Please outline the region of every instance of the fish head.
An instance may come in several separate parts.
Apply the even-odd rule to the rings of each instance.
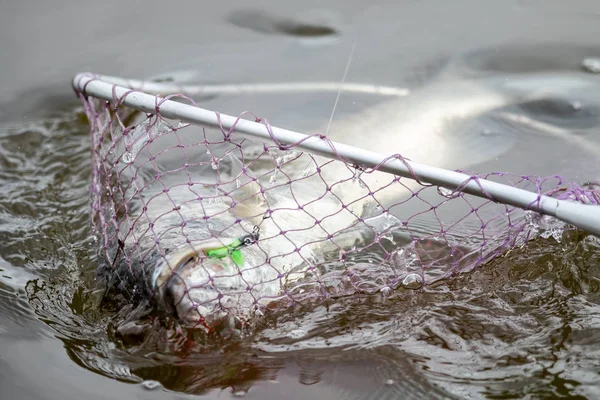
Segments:
[[[187,243],[163,256],[157,266],[152,283],[156,302],[162,311],[174,316],[183,325],[195,328],[204,328],[210,331],[232,320],[249,320],[258,309],[258,300],[265,295],[273,296],[280,291],[279,270],[270,263],[266,254],[257,245],[243,242],[244,238],[215,238]]]

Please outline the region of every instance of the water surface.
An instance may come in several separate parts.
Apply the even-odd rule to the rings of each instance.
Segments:
[[[244,1],[210,8],[191,1],[163,5],[81,2],[65,5],[12,3],[2,5],[0,45],[4,56],[0,119],[0,250],[0,384],[8,397],[53,398],[181,398],[188,394],[202,394],[211,398],[243,395],[259,398],[397,398],[470,398],[598,398],[598,337],[599,303],[598,239],[572,232],[560,242],[543,239],[462,277],[440,283],[418,293],[402,293],[393,298],[360,297],[304,309],[268,322],[254,335],[232,342],[206,344],[187,341],[176,332],[158,329],[129,343],[114,333],[113,324],[121,315],[98,307],[98,293],[92,289],[97,247],[89,221],[90,142],[87,123],[69,85],[73,75],[84,70],[138,78],[172,75],[213,83],[340,79],[354,42],[356,49],[347,80],[416,88],[442,71],[455,70],[465,74],[578,70],[583,58],[600,56],[597,46],[599,9],[595,2],[582,2],[576,7],[558,2],[510,2],[484,6],[477,2],[409,2],[395,6],[374,3],[323,1],[298,4],[264,3],[269,16],[255,22]],[[598,179],[598,160],[573,137],[553,137],[534,129],[518,137],[514,150],[476,166],[478,170],[548,175],[557,173],[581,183]],[[296,129],[315,129],[328,120],[335,98],[335,94],[274,96],[245,95],[204,99],[203,106],[233,114],[247,110],[268,117],[273,124]],[[598,145],[598,125],[593,114],[600,101],[582,104],[591,114],[561,113],[561,108],[536,104],[517,112],[569,130],[579,129],[579,135]],[[343,95],[337,116],[353,113],[380,99]]]

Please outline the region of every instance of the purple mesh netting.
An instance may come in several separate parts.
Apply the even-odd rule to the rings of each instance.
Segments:
[[[293,304],[359,293],[391,295],[398,291],[414,289],[472,269],[540,235],[559,239],[568,227],[555,219],[472,196],[393,176],[296,151],[292,146],[252,142],[224,129],[206,129],[163,118],[159,112],[150,116],[121,106],[121,99],[107,102],[81,96],[91,126],[93,167],[92,182],[93,223],[102,239],[103,269],[112,287],[133,300],[152,298],[157,309],[173,314],[188,325],[210,327],[231,316],[246,321],[271,310],[279,310]],[[599,204],[598,193],[578,186],[557,176],[543,178],[500,173],[471,176],[475,180],[483,178],[564,199]],[[189,102],[183,95],[169,98]],[[248,114],[239,117],[260,120]]]

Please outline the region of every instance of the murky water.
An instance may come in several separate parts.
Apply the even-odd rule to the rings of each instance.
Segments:
[[[600,8],[593,2],[564,6],[562,2],[509,2],[492,6],[466,1],[450,5],[429,1],[392,6],[315,1],[313,12],[298,12],[308,4],[268,4],[260,18],[242,2],[208,10],[193,2],[173,4],[166,10],[145,4],[126,6],[116,2],[74,4],[69,8],[2,4],[0,46],[7,60],[3,71],[0,122],[0,328],[0,385],[8,398],[180,398],[186,393],[212,397],[301,398],[600,398],[598,332],[600,321],[600,241],[573,231],[559,243],[551,238],[535,242],[465,276],[433,285],[418,293],[401,293],[390,298],[358,297],[300,310],[265,322],[256,334],[233,341],[204,343],[173,330],[141,327],[139,336],[120,337],[113,327],[132,311],[102,308],[92,282],[97,247],[89,221],[90,144],[87,123],[69,85],[70,77],[83,70],[140,78],[173,74],[209,82],[340,80],[353,43],[357,47],[347,80],[415,87],[442,73],[487,74],[491,77],[507,73],[579,71],[593,76],[593,58],[600,56],[600,48],[592,44],[599,33]],[[476,166],[479,171],[507,171],[541,175],[560,174],[581,183],[600,179],[596,145],[600,146],[600,96],[587,93],[564,101],[534,102],[499,110],[472,121],[475,127],[501,129],[501,134],[515,142],[510,151]],[[233,114],[246,110],[268,117],[273,124],[298,129],[315,129],[328,119],[336,94],[278,96],[222,96],[203,100],[203,106]],[[343,95],[336,115],[351,114],[380,99]],[[544,125],[525,123],[513,116],[526,116]]]

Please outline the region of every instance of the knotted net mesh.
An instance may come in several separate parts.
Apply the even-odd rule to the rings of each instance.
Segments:
[[[267,144],[251,140],[231,129],[198,127],[161,116],[158,99],[156,113],[148,114],[123,106],[121,97],[108,102],[80,94],[91,129],[93,169],[91,190],[94,225],[101,239],[102,272],[107,288],[133,302],[150,301],[155,308],[191,326],[211,329],[225,321],[252,321],[266,313],[283,310],[292,305],[360,293],[390,296],[466,272],[540,236],[560,239],[569,227],[555,219],[474,196],[346,163],[339,157],[331,159],[301,152],[295,145],[282,145],[275,139]],[[558,176],[542,177],[498,173],[472,174],[470,180],[485,179],[564,199],[598,205],[600,199],[593,187],[581,187]],[[248,113],[239,117],[260,122],[269,130],[268,122]],[[171,100],[190,102],[185,96],[169,96]]]

